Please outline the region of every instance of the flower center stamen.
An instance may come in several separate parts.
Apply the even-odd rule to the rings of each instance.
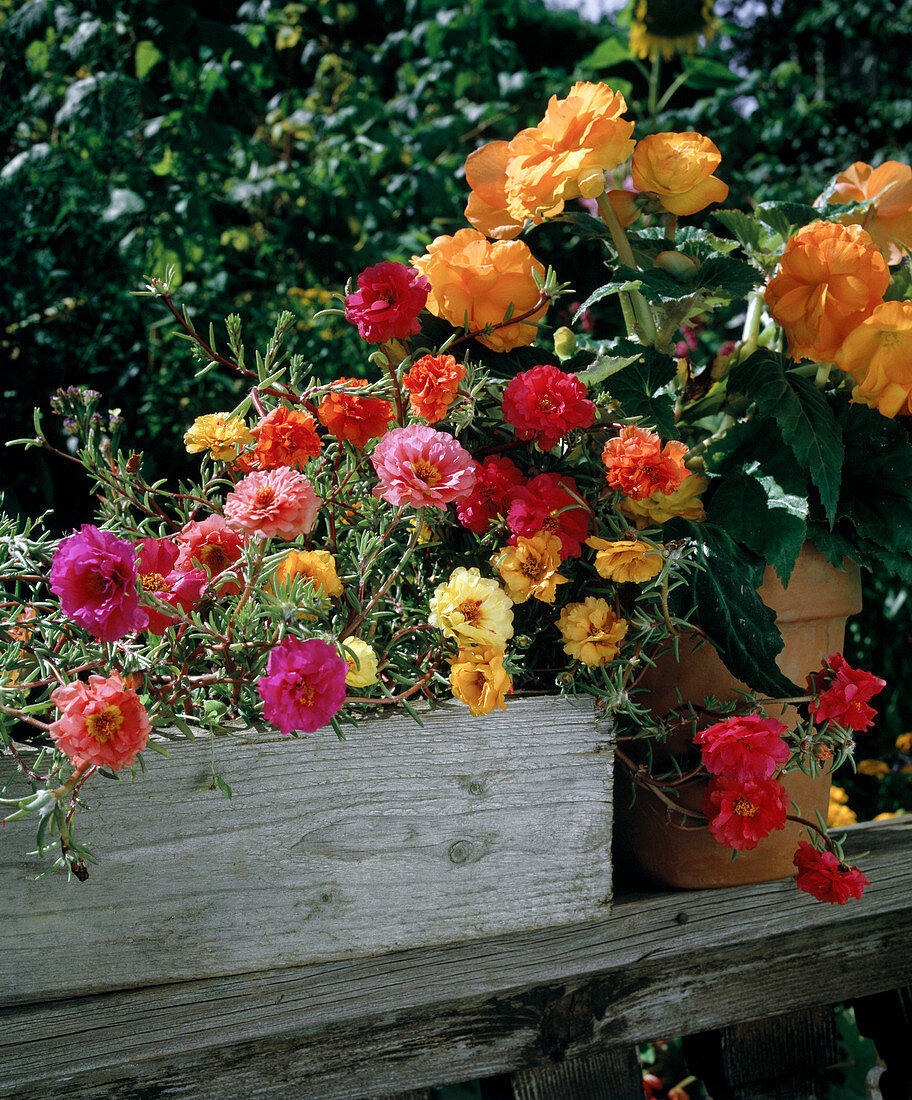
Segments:
[[[140,573],[140,585],[143,591],[147,592],[166,591],[170,591],[172,586],[166,580],[162,574],[157,572]]]
[[[738,815],[744,817],[754,817],[758,812],[758,807],[751,802],[746,798],[742,796],[737,799],[733,807],[733,812]]]
[[[90,714],[86,716],[86,728],[88,735],[101,744],[109,742],[119,729],[124,719],[120,708],[112,704],[99,714]]]

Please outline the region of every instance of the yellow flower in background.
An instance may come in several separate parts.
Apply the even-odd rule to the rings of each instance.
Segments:
[[[593,536],[586,540],[586,545],[596,550],[595,567],[601,577],[620,583],[642,583],[655,577],[661,572],[664,564],[664,558],[660,550],[642,541],[629,539],[625,540],[609,541]]]
[[[842,788],[835,786],[830,789],[827,823],[830,828],[838,828],[857,823],[857,815],[848,807],[848,796]]]
[[[460,651],[457,657],[450,659],[451,670],[450,684],[453,695],[468,706],[471,714],[476,717],[489,714],[497,707],[505,711],[505,697],[512,689],[512,681],[503,666],[505,649],[494,646],[480,646]]]
[[[873,759],[865,759],[858,762],[856,766],[856,770],[858,774],[882,778],[890,773],[890,766],[884,761]]]
[[[232,461],[237,458],[242,449],[255,443],[253,437],[242,419],[221,412],[201,415],[197,418],[184,435],[184,443],[188,453],[197,453],[208,450],[214,459],[222,461]]]
[[[376,653],[370,645],[357,637],[351,636],[343,639],[342,644],[345,648],[342,655],[346,659],[349,670],[345,679],[346,684],[351,687],[365,687],[375,684],[378,679],[378,661]]]
[[[898,751],[904,754],[908,754],[912,753],[912,733],[908,732],[900,735],[896,738],[895,747]]]
[[[430,601],[429,623],[442,631],[445,636],[455,639],[461,648],[478,645],[491,645],[503,648],[513,633],[512,600],[495,580],[481,577],[478,567],[456,567],[447,581],[437,586]]]
[[[617,656],[620,644],[627,631],[627,620],[619,619],[606,601],[596,597],[587,597],[584,602],[567,605],[562,611],[557,623],[564,642],[563,651],[590,667],[596,667],[608,664]]]
[[[883,812],[874,816],[872,820],[877,821],[884,820],[888,820],[904,816],[907,816],[901,811],[895,811],[891,812]]]
[[[566,583],[567,579],[557,572],[561,563],[561,538],[543,529],[531,537],[517,536],[515,545],[504,546],[494,558],[495,565],[509,596],[514,603],[525,603],[531,596],[545,603],[554,603],[557,584]]]
[[[660,54],[666,61],[676,54],[692,55],[699,46],[701,38],[708,41],[714,34],[717,24],[714,14],[714,0],[634,0],[632,21],[629,42],[631,51],[636,57],[653,59]]]
[[[657,194],[663,208],[675,215],[688,215],[696,213],[712,203],[723,201],[728,195],[728,185],[712,174],[721,161],[721,154],[716,145],[708,138],[695,132],[660,133],[649,136],[637,143],[632,159],[632,178],[635,189]]]
[[[912,301],[890,301],[877,306],[860,324],[849,333],[835,354],[835,362],[840,369],[852,375],[857,383],[852,395],[854,401],[876,408],[886,417],[912,413]]]
[[[290,551],[276,569],[273,580],[273,590],[289,585],[295,577],[302,576],[312,581],[317,596],[331,598],[341,595],[343,588],[337,573],[335,560],[329,552],[324,550],[314,551]]]
[[[626,496],[617,502],[617,510],[640,530],[648,527],[660,525],[670,519],[678,516],[694,521],[701,521],[706,518],[700,495],[707,488],[708,482],[703,475],[692,473],[677,490],[667,495],[657,493],[637,501]]]

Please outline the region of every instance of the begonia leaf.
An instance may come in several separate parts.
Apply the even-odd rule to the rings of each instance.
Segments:
[[[630,355],[638,353],[635,360],[606,379],[602,386],[618,402],[627,416],[642,416],[646,422],[653,425],[663,439],[677,439],[679,434],[675,426],[673,398],[669,394],[658,392],[675,378],[676,366],[674,359],[651,348],[643,348],[628,341],[621,341],[615,349],[622,354]]]

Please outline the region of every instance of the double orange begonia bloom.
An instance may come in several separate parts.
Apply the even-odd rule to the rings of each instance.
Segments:
[[[912,168],[897,161],[887,161],[875,169],[863,162],[855,162],[837,177],[828,195],[828,201],[835,203],[870,203],[869,211],[862,215],[849,215],[841,219],[846,224],[861,224],[890,265],[900,263],[906,255],[906,249],[912,248]]]
[[[712,174],[721,162],[721,153],[710,139],[695,132],[661,133],[646,137],[637,144],[632,157],[632,178],[635,189],[655,194],[664,209],[675,215],[692,215],[712,203],[722,201],[728,196],[729,186]]]
[[[884,258],[867,233],[860,226],[818,221],[802,227],[787,242],[778,271],[766,287],[765,300],[773,318],[786,332],[791,358],[832,362],[846,337],[882,302],[890,277]]]
[[[912,414],[912,301],[892,301],[881,304],[850,333],[836,353],[837,366],[851,375],[857,383],[852,400],[876,407],[884,416],[893,417],[899,414]]]

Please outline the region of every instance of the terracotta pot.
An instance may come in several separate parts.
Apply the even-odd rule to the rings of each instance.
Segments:
[[[691,889],[770,881],[796,874],[792,859],[799,840],[807,838],[803,827],[791,822],[762,841],[755,850],[739,852],[733,861],[730,850],[716,842],[706,828],[681,830],[668,824],[665,806],[649,792],[638,789],[634,798],[626,771],[618,765],[614,849],[617,866],[655,884]],[[861,589],[858,568],[847,563],[845,571],[836,570],[812,544],[804,546],[786,590],[768,567],[759,594],[775,612],[785,645],[776,663],[790,680],[801,685],[827,654],[842,651],[846,619],[861,610]],[[658,717],[681,705],[678,697],[698,703],[711,694],[721,700],[734,699],[747,687],[727,670],[713,647],[707,643],[695,648],[682,640],[678,662],[671,653],[664,655],[639,683],[650,690],[650,708]],[[830,783],[829,774],[813,779],[796,770],[783,778],[787,792],[803,816],[813,821],[817,810],[826,816]],[[706,781],[698,778],[675,789],[674,796],[684,808],[699,809]],[[770,715],[791,726],[798,716],[794,706],[766,706]],[[686,752],[691,737],[687,733],[668,745],[672,752]]]

